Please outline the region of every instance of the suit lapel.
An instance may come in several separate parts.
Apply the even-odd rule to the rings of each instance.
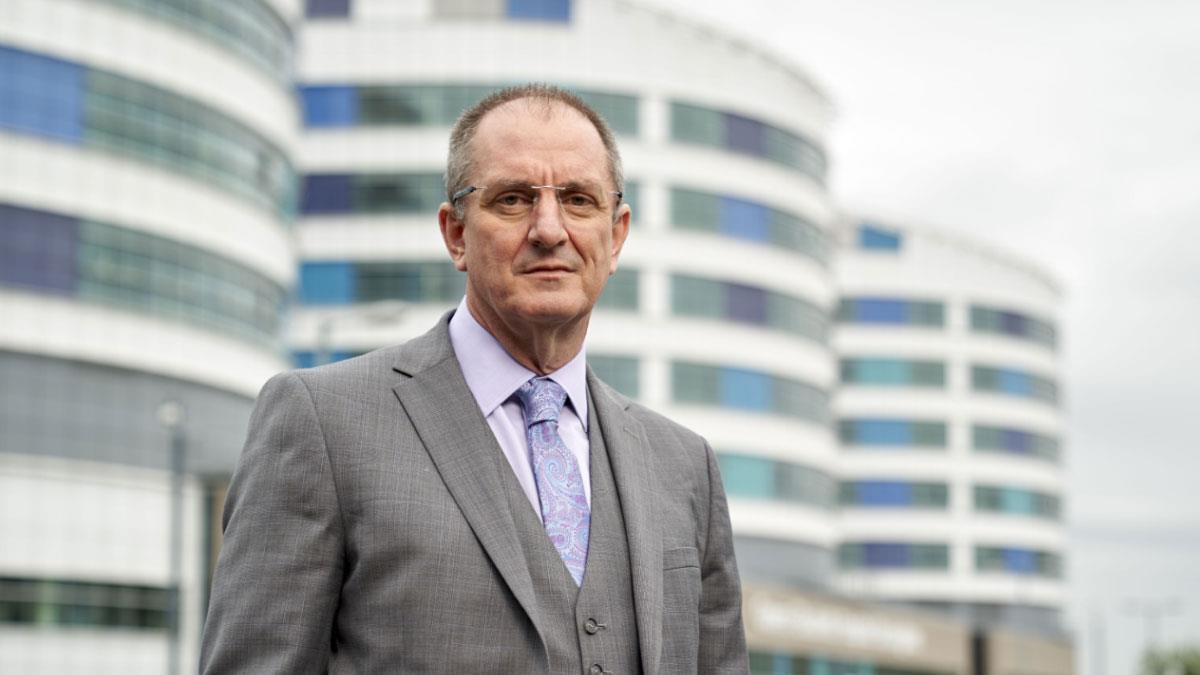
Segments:
[[[434,330],[406,345],[394,370],[410,376],[393,389],[437,468],[443,481],[481,545],[541,636],[540,618],[535,610],[534,591],[527,563],[518,543],[517,532],[498,471],[501,452],[493,434],[480,413],[451,350],[447,329],[447,315]]]
[[[656,675],[660,658],[663,602],[662,575],[662,536],[658,518],[658,489],[651,481],[652,472],[649,461],[650,446],[641,425],[626,413],[624,404],[616,398],[608,387],[595,377],[589,369],[588,384],[594,408],[606,446],[626,527],[640,650],[644,675]]]

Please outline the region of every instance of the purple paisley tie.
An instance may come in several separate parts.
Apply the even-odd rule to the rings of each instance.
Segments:
[[[517,390],[516,395],[524,411],[526,433],[544,526],[550,539],[577,585],[581,584],[586,562],[590,524],[590,514],[580,470],[575,458],[565,444],[558,431],[558,418],[567,396],[566,391],[557,383],[549,379],[535,378],[526,382]]]

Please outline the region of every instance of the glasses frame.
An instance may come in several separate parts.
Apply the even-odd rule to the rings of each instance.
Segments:
[[[475,192],[479,191],[486,190],[488,186],[468,186],[459,190],[452,195],[450,200],[451,206],[457,206],[459,201],[463,198]],[[556,200],[562,209],[561,196],[564,190],[573,189],[567,186],[543,185],[529,185],[528,188],[536,191],[540,196],[540,191],[544,189],[550,189],[555,190]],[[622,203],[624,192],[608,190],[607,193],[616,196],[617,200],[614,210]]]

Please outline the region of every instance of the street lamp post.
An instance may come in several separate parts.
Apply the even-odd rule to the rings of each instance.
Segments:
[[[179,670],[181,639],[180,602],[182,579],[183,480],[186,439],[183,427],[185,416],[184,406],[179,401],[169,400],[160,404],[156,412],[158,421],[170,433],[170,513],[168,547],[169,579],[167,615],[168,623],[168,655],[167,672],[171,675],[177,675]]]

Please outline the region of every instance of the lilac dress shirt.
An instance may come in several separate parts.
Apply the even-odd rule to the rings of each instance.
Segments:
[[[468,386],[523,490],[540,520],[541,512],[527,441],[522,407],[512,395],[522,384],[537,375],[517,362],[486,329],[479,324],[470,312],[464,297],[449,323],[450,341]],[[558,424],[559,434],[578,463],[587,500],[590,505],[589,441],[587,431],[586,350],[582,349],[567,365],[547,375],[567,391],[567,402],[560,415]]]

